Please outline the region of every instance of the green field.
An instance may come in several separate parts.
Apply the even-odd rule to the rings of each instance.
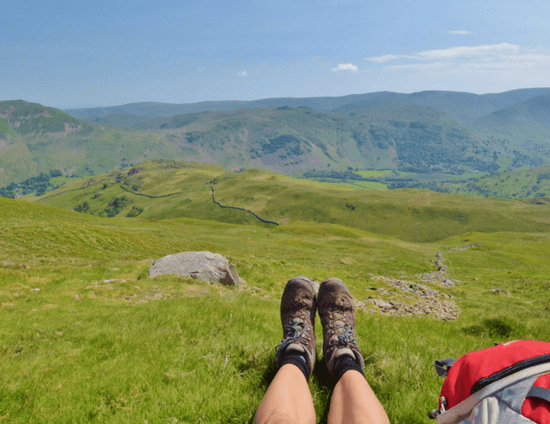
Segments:
[[[461,194],[468,194],[497,197],[510,199],[517,198],[533,198],[550,197],[550,167],[538,167],[533,169],[526,168],[508,172],[504,172],[482,178],[478,178],[459,184],[443,184],[443,187],[448,187],[452,193]]]
[[[548,205],[405,190],[383,192],[338,188],[257,171],[233,174],[214,167],[165,161],[140,165],[144,170],[128,176],[128,169],[117,184],[117,173],[70,182],[34,202],[0,198],[0,419],[10,423],[125,422],[157,423],[250,422],[275,371],[272,358],[282,335],[279,319],[279,300],[286,281],[293,275],[306,275],[319,281],[334,275],[346,281],[354,297],[366,306],[357,312],[357,338],[365,358],[365,375],[387,410],[392,423],[427,423],[426,412],[436,407],[441,383],[433,368],[433,361],[512,339],[527,338],[550,340],[548,324],[550,273],[550,210]],[[149,280],[148,271],[154,260],[168,254],[194,250],[218,252],[232,261],[245,284],[239,289],[208,284],[171,275]],[[450,296],[460,311],[458,319],[440,320],[434,312],[417,316],[383,314],[371,297],[416,305],[420,300],[380,279],[419,282]],[[310,383],[319,422],[326,422],[329,383],[321,356],[322,330],[318,319],[316,326],[318,360]],[[448,278],[461,281],[452,288],[424,281],[420,274],[436,271],[436,252],[442,252]],[[236,205],[281,222],[279,226],[263,224],[245,212],[220,208],[211,201],[211,180],[216,179],[216,198],[223,204]],[[114,218],[98,217],[112,199],[126,195],[129,200]],[[86,200],[90,206],[87,214],[72,211]],[[144,210],[137,217],[125,218],[134,206]]]
[[[353,182],[343,183],[338,183],[348,188],[355,189],[373,190],[380,191],[384,191],[388,190],[387,185],[382,183],[366,181],[351,181]]]
[[[392,175],[392,171],[390,170],[358,170],[360,171],[356,171],[356,173],[363,177],[381,178],[383,177]]]

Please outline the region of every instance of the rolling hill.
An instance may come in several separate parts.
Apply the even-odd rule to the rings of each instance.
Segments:
[[[235,173],[225,171],[221,168],[198,164],[162,160],[142,164],[136,167],[67,183],[57,190],[35,199],[40,203],[105,217],[135,217],[158,220],[181,218],[205,219],[240,224],[272,225],[262,223],[246,210],[252,211],[263,219],[279,223],[310,222],[334,224],[413,242],[431,242],[469,232],[490,232],[507,231],[544,232],[550,229],[550,211],[547,206],[507,200],[488,199],[431,192],[427,190],[396,190],[381,192],[352,189],[335,185],[299,180],[261,170],[251,170]],[[223,205],[237,207],[245,210],[222,208],[214,203],[212,193],[214,187],[216,200]]]

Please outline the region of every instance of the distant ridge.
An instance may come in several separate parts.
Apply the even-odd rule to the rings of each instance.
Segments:
[[[292,107],[308,107],[323,112],[333,111],[353,103],[379,101],[395,98],[414,104],[427,106],[444,111],[462,123],[467,123],[495,111],[538,96],[550,94],[550,88],[529,88],[513,90],[501,93],[492,93],[480,95],[466,92],[440,91],[434,90],[418,92],[408,94],[385,91],[332,97],[287,98],[272,98],[247,101],[211,101],[183,104],[176,104],[153,102],[140,102],[108,107],[70,109],[64,110],[75,117],[87,120],[93,117],[115,114],[125,114],[154,117],[167,117],[179,114],[193,113],[207,111],[228,111],[246,108],[287,106]]]
[[[247,101],[211,101],[183,104],[176,104],[156,102],[140,102],[108,107],[67,109],[64,111],[80,119],[86,119],[90,117],[122,113],[142,116],[161,117],[167,117],[179,114],[192,113],[207,111],[229,111],[246,108],[287,106],[292,107],[309,107],[321,111],[329,111],[351,103],[373,99],[381,96],[395,94],[388,92],[378,92],[374,93],[358,94],[337,97],[288,98],[272,98]]]

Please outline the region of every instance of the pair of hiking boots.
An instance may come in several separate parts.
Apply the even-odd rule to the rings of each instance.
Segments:
[[[317,296],[312,282],[307,277],[294,277],[286,285],[281,301],[281,318],[283,326],[284,338],[276,350],[276,358],[277,368],[281,367],[286,353],[301,353],[306,359],[309,372],[306,378],[312,373],[316,358],[316,347],[314,330],[315,314],[318,309],[323,329],[323,353],[329,374],[333,376],[335,372],[335,364],[338,358],[346,355],[352,358],[362,370],[364,366],[363,358],[354,336],[355,322],[354,309],[350,292],[342,280],[335,278],[327,279],[320,285]]]

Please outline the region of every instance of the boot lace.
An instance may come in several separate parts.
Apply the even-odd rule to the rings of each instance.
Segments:
[[[304,321],[294,319],[289,325],[284,325],[284,337],[279,345],[275,348],[276,358],[281,353],[291,344],[297,341],[299,341],[304,344],[308,343],[304,340],[300,340],[302,336],[307,335],[309,328]],[[309,341],[312,339],[308,336],[307,341]]]
[[[335,328],[327,333],[331,338],[329,342],[329,347],[336,346],[348,346],[356,344],[356,339],[354,336],[354,329],[350,324],[346,323],[343,325]],[[334,338],[331,337],[334,335],[338,336]]]

